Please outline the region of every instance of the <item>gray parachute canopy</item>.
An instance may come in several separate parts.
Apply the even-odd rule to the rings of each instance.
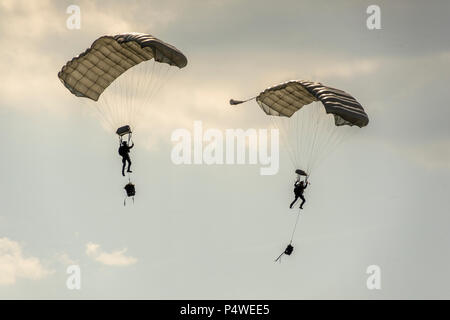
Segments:
[[[257,102],[267,115],[290,117],[304,106],[316,101],[320,101],[325,108],[326,112],[334,115],[336,126],[346,125],[362,127],[366,126],[369,121],[368,117],[360,103],[351,95],[341,90],[325,86],[321,83],[301,80],[293,80],[269,88],[260,93],[256,98]],[[230,100],[230,104],[238,104],[245,101]]]
[[[182,52],[170,45],[148,34],[136,33],[127,33],[111,36],[103,36],[94,41],[91,46],[87,50],[71,60],[64,66],[58,74],[59,78],[69,91],[70,90],[75,96],[84,97],[97,101],[105,89],[117,78],[127,70],[144,61],[153,59],[158,62],[164,63],[181,68],[187,66],[187,59]]]

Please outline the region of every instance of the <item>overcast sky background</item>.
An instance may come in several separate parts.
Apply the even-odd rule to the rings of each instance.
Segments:
[[[449,254],[450,232],[450,133],[449,124],[450,40],[448,35],[450,4],[446,1],[345,1],[53,1],[0,0],[0,127],[4,135],[0,169],[0,299],[33,298],[89,299],[93,298],[184,299],[311,299],[450,298]],[[254,101],[239,108],[230,108],[228,99],[250,97],[269,86],[292,79],[312,79],[351,92],[364,106],[372,122],[325,160],[315,173],[294,243],[294,254],[277,264],[272,261],[286,247],[295,217],[287,208],[292,196],[292,171],[286,154],[282,153],[280,172],[274,176],[260,176],[258,165],[175,166],[170,159],[172,130],[182,127],[192,129],[194,119],[203,121],[204,128],[266,128],[270,123]],[[132,153],[137,191],[136,203],[123,208],[123,183],[117,151],[117,138],[104,130],[93,112],[65,89],[56,75],[65,62],[88,47],[98,36],[131,31],[149,33],[177,47],[189,58],[188,66],[176,74],[148,107]],[[366,289],[366,267],[375,264],[382,268],[382,291]],[[73,291],[66,289],[66,266],[73,264],[81,266],[82,289]],[[81,30],[66,29],[66,8],[72,4],[81,6]],[[380,5],[382,30],[368,30],[366,8],[372,4]]]

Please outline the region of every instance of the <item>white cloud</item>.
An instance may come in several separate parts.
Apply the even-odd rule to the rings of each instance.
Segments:
[[[86,243],[86,254],[92,258],[96,261],[109,266],[126,266],[135,264],[138,260],[135,258],[130,256],[126,256],[125,254],[127,250],[126,248],[120,250],[112,251],[111,253],[105,252],[100,249],[100,245],[93,243]]]
[[[38,258],[34,257],[24,257],[20,244],[7,238],[0,238],[0,285],[13,285],[19,278],[35,280],[42,279],[52,272],[44,267]]]
[[[89,256],[93,256],[97,255],[98,251],[99,251],[100,245],[92,243],[88,243],[87,245],[86,243],[86,254]]]
[[[66,265],[70,265],[77,264],[77,261],[72,259],[68,254],[64,252],[56,255],[56,258],[61,264]]]

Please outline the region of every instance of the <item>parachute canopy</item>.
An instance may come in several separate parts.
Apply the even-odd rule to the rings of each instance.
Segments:
[[[326,112],[334,115],[336,125],[356,125],[360,127],[366,126],[369,121],[368,117],[360,103],[351,95],[341,90],[325,86],[321,83],[302,80],[293,80],[268,88],[255,97],[257,102],[267,115],[290,117],[304,106],[316,101],[320,101],[325,108]],[[229,104],[234,105],[247,101],[240,101],[231,99]]]
[[[263,91],[260,95],[256,97],[256,101],[267,114],[271,115],[291,117],[293,114],[304,106],[314,101],[320,101],[325,108],[326,112],[334,115],[336,125],[356,125],[360,127],[365,127],[368,123],[369,119],[363,108],[355,98],[349,94],[341,90],[325,86],[318,82],[313,82],[301,80],[294,80],[274,86]]]
[[[164,63],[181,68],[187,66],[187,58],[176,48],[148,34],[136,33],[127,33],[111,36],[103,36],[94,41],[90,48],[68,62],[61,70],[58,74],[58,76],[65,86],[75,95],[81,97],[85,97],[97,101],[99,97],[110,84],[123,73],[130,68],[144,61],[153,59],[158,62]]]

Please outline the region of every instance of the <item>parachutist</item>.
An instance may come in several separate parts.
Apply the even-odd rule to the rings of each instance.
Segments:
[[[345,127],[357,127],[362,128],[368,125],[369,118],[362,105],[350,94],[342,90],[324,85],[320,82],[301,80],[293,80],[277,84],[262,91],[254,97],[246,100],[230,100],[230,105],[238,105],[247,101],[255,100],[267,116],[272,120],[274,125],[278,128],[283,139],[287,145],[289,155],[294,166],[300,165],[309,172],[297,168],[295,172],[298,176],[294,186],[295,199],[290,205],[291,210],[298,198],[302,199],[300,210],[305,203],[304,191],[308,185],[308,176],[318,160],[331,150],[330,146],[337,143],[344,134]],[[297,215],[291,237],[291,242],[294,237],[301,211],[297,211]],[[293,247],[288,246],[278,259],[284,254],[291,255]],[[302,183],[302,176],[306,176]],[[331,118],[328,114],[333,114]]]
[[[308,184],[307,179],[304,183],[304,181],[297,180],[294,184],[294,192],[295,198],[291,204],[290,205],[291,210],[293,206],[298,199],[298,198],[302,199],[302,203],[300,205],[300,209],[303,209],[303,206],[306,200],[305,199],[303,195],[304,190],[306,189]]]
[[[129,155],[130,149],[134,147],[134,143],[133,142],[131,146],[128,146],[128,143],[125,141],[123,141],[121,146],[119,148],[118,152],[122,159],[123,166],[122,167],[122,175],[125,176],[125,172],[124,172],[127,161],[128,163],[128,167],[127,172],[132,173],[131,169],[130,171],[131,164],[131,160]]]

